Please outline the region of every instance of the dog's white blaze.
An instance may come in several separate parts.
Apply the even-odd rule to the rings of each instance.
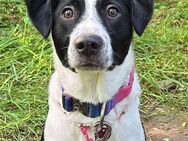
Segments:
[[[85,12],[81,19],[82,19],[80,23],[75,27],[71,35],[70,36],[70,44],[68,50],[68,60],[70,65],[73,66],[74,66],[76,59],[75,53],[76,55],[76,53],[74,44],[77,37],[81,36],[90,35],[96,35],[101,37],[105,43],[103,48],[101,52],[101,62],[104,62],[106,68],[110,66],[112,63],[112,52],[111,41],[109,36],[106,30],[101,21],[97,12],[96,7],[97,0],[85,0]]]

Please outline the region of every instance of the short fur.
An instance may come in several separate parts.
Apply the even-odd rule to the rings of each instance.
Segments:
[[[37,0],[26,0],[29,16],[35,26],[44,37],[47,38],[51,31],[54,53],[55,71],[51,78],[49,86],[49,111],[45,126],[44,137],[44,141],[85,141],[86,139],[82,134],[79,128],[81,124],[92,127],[89,132],[89,136],[94,139],[93,128],[96,122],[100,120],[101,117],[95,118],[90,118],[85,116],[78,112],[68,112],[63,109],[62,102],[62,86],[65,93],[81,101],[95,104],[99,103],[104,103],[113,97],[122,85],[127,85],[129,79],[129,75],[134,65],[134,57],[132,41],[133,33],[133,28],[138,35],[142,35],[146,26],[151,18],[153,11],[153,0]],[[144,131],[141,122],[138,108],[139,106],[139,97],[141,92],[138,78],[134,71],[134,78],[133,87],[129,96],[118,104],[116,106],[104,119],[111,124],[112,130],[112,134],[109,141],[145,141]],[[67,9],[73,11],[73,17],[69,18],[65,18],[63,14]],[[107,11],[111,8],[119,12],[116,16],[109,16]],[[79,49],[78,43],[82,43],[81,49],[85,49],[81,52]],[[97,46],[97,51],[90,49]],[[89,43],[85,48],[86,39]],[[96,37],[103,42],[96,41]]]

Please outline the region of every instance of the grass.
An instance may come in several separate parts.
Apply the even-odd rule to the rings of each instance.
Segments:
[[[0,0],[1,7],[0,8],[0,76],[0,141],[23,141],[39,140],[47,113],[47,87],[49,78],[53,71],[52,50],[49,41],[43,39],[33,27],[26,15],[25,8],[23,2],[12,0]],[[167,106],[182,111],[186,111],[188,108],[188,34],[188,4],[187,0],[155,0],[155,14],[149,26],[143,36],[140,38],[135,34],[135,38],[136,67],[140,77],[143,92],[142,99],[142,105],[150,106],[154,103]],[[161,84],[164,80],[165,81],[176,86],[176,88],[171,90],[161,90]]]

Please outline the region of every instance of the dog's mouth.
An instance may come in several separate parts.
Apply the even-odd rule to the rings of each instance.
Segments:
[[[97,56],[90,55],[90,57],[76,55],[75,57],[73,54],[69,60],[69,64],[74,70],[89,71],[110,71],[114,69],[115,65],[114,65],[112,60],[108,57],[104,55],[95,55]]]
[[[103,65],[101,64],[99,64],[87,62],[88,63],[81,63],[75,66],[75,69],[79,70],[92,71],[97,71],[104,70],[105,69]]]
[[[73,56],[69,57],[69,61],[68,62],[72,69],[73,68],[74,70],[89,71],[110,71],[114,69],[115,65],[114,65],[112,60],[108,57],[104,55],[99,54],[97,55],[90,55],[88,58],[88,56],[72,55]]]
[[[113,64],[109,65],[111,66],[105,67],[105,65],[98,63],[99,64],[93,63],[81,63],[77,65],[73,68],[76,70],[87,71],[102,71],[103,70],[108,71],[112,71],[115,67],[117,65]]]
[[[103,56],[100,54],[92,55],[92,54],[89,56],[82,55],[78,54],[74,55],[71,55],[71,57],[69,57],[69,65],[76,70],[89,71],[100,71],[107,70],[108,66],[111,66],[108,63],[108,59],[103,59],[108,57]]]

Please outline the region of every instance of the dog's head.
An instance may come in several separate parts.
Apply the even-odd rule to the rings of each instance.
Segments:
[[[122,64],[127,54],[132,40],[133,32],[133,27],[138,35],[142,35],[146,26],[151,18],[153,11],[153,0],[26,0],[26,4],[28,9],[28,14],[32,21],[35,26],[44,37],[47,38],[51,32],[57,54],[62,63],[66,67],[75,69],[88,70],[111,70],[116,66]]]

